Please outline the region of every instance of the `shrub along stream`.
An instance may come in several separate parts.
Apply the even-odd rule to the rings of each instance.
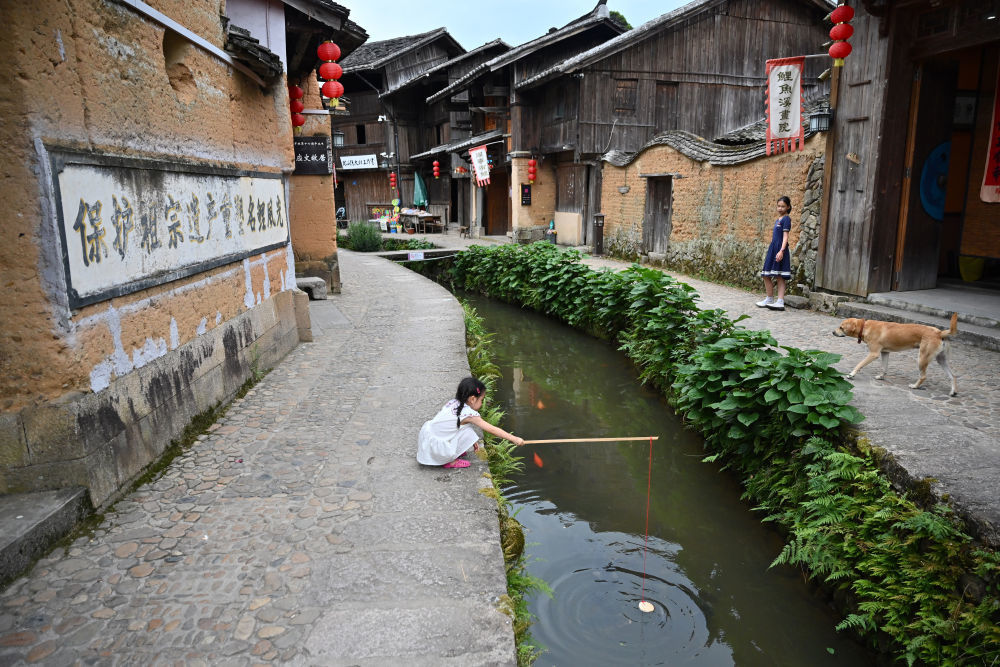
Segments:
[[[778,345],[769,332],[747,330],[718,310],[699,310],[694,289],[658,271],[635,265],[623,272],[595,271],[580,263],[580,253],[543,243],[529,245],[473,246],[449,263],[417,266],[458,287],[533,309],[618,344],[640,369],[642,380],[660,389],[687,424],[704,438],[707,457],[742,480],[745,500],[786,533],[786,545],[773,564],[798,565],[807,577],[829,589],[846,615],[837,628],[856,631],[875,648],[909,664],[957,665],[966,664],[1000,665],[1000,554],[976,546],[946,505],[917,502],[907,494],[896,493],[878,467],[881,453],[865,445],[850,427],[864,418],[851,404],[852,386],[834,366],[840,356]]]

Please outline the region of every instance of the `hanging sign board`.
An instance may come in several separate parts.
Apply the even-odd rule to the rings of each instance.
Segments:
[[[531,184],[521,184],[521,206],[531,206]]]
[[[353,155],[349,156],[345,155],[340,156],[341,166],[342,169],[377,169],[379,165],[375,154],[366,154],[362,155]]]
[[[766,105],[767,117],[766,142],[766,153],[800,150],[804,147],[804,132],[801,120],[801,80],[805,57],[774,59],[766,61],[766,70],[768,85]]]
[[[469,151],[476,180],[479,186],[490,184],[489,165],[487,154],[487,147],[484,145],[479,147],[471,148]]]
[[[980,194],[981,201],[992,203],[1000,203],[1000,72],[998,72],[998,85],[995,93],[990,130],[990,137],[987,146],[987,156],[983,182]]]
[[[295,165],[294,174],[299,175],[325,175],[333,173],[333,163],[330,136],[311,136],[309,137],[294,137],[294,143]]]

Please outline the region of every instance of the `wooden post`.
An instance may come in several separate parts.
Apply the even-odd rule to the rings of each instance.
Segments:
[[[826,144],[824,150],[824,172],[822,182],[820,226],[818,244],[817,263],[813,287],[824,275],[827,244],[828,221],[830,212],[830,190],[832,182],[832,174],[834,166],[834,152],[836,145],[836,129],[838,121],[838,116],[836,112],[841,74],[843,67],[834,66],[831,78],[831,86],[829,103],[831,112],[831,123],[826,138]]]

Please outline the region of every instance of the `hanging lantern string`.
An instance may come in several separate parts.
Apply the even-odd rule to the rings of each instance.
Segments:
[[[640,609],[643,609],[643,603],[645,603],[644,587],[646,578],[646,556],[648,549],[648,528],[651,482],[652,455],[653,453],[653,440],[656,438],[649,437],[649,461],[648,468],[647,493],[645,530],[643,564],[643,573]]]

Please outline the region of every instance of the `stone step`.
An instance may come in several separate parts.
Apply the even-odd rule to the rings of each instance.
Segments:
[[[66,489],[0,496],[0,586],[6,585],[29,567],[75,527],[92,510],[86,490],[82,486]]]
[[[301,290],[309,294],[310,300],[323,300],[327,299],[327,285],[324,279],[318,277],[296,276],[296,286]]]
[[[942,329],[949,329],[951,313],[938,309],[931,313],[922,310],[932,310],[924,307],[920,310],[900,308],[882,304],[847,301],[837,305],[836,313],[838,317],[845,318],[849,317],[878,320],[891,322],[924,324]],[[1000,328],[965,322],[960,312],[959,317],[958,333],[952,340],[958,343],[962,343],[994,351],[1000,351]]]
[[[959,322],[986,328],[1000,329],[1000,321],[985,313],[971,312],[958,304],[948,302],[947,295],[943,295],[941,302],[917,303],[899,298],[892,293],[871,294],[866,300],[869,304],[928,315],[949,320],[953,312],[959,312]]]

